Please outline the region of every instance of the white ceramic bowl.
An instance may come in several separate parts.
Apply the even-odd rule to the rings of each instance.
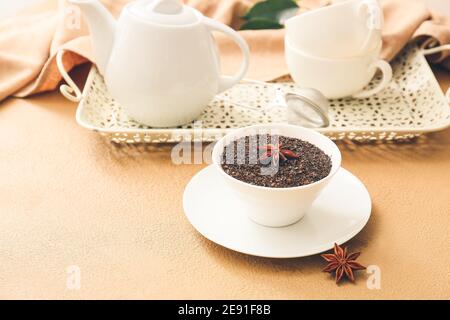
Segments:
[[[376,48],[381,39],[381,29],[383,17],[381,8],[376,0],[348,0],[303,13],[289,19],[285,21],[286,32],[295,47],[311,55],[321,57],[338,58],[355,56],[363,54]]]
[[[343,97],[352,96],[356,98],[366,98],[379,92],[388,86],[392,77],[392,70],[388,62],[378,58],[381,48],[381,41],[378,48],[363,55],[355,57],[335,59],[312,56],[295,48],[291,43],[290,38],[286,37],[285,42],[285,50],[286,62],[291,75],[295,82],[300,86],[317,89],[326,97],[330,99],[343,98]],[[383,74],[382,80],[374,88],[363,91],[364,87],[370,83],[378,68]]]
[[[341,165],[341,154],[335,143],[325,136],[313,130],[297,126],[284,124],[273,124],[269,125],[256,125],[238,129],[228,134],[218,141],[215,146],[212,153],[212,158],[213,164],[220,173],[224,180],[241,200],[246,207],[246,211],[250,219],[259,224],[271,227],[283,227],[294,223],[301,219],[307,212],[313,202],[324,188],[330,181],[339,169]],[[248,135],[263,134],[268,134],[281,135],[300,139],[312,143],[330,156],[332,163],[332,167],[328,176],[314,183],[304,186],[285,188],[273,188],[253,185],[239,180],[230,176],[222,169],[221,161],[225,146],[235,140]]]

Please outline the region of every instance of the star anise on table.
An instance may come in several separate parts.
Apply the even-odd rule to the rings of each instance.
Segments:
[[[363,270],[367,268],[355,261],[359,256],[362,252],[350,253],[352,254],[347,253],[347,248],[344,249],[335,243],[334,248],[334,254],[324,254],[320,255],[329,263],[322,271],[330,273],[335,272],[335,279],[336,283],[339,283],[345,273],[347,278],[353,282],[355,281],[353,273],[353,270]]]
[[[299,155],[292,151],[287,149],[282,149],[282,144],[267,144],[269,145],[262,146],[257,149],[261,150],[265,150],[264,151],[260,157],[260,161],[264,163],[270,160],[273,164],[278,165],[278,164],[281,158],[282,161],[287,161],[288,159],[292,159],[299,158]]]

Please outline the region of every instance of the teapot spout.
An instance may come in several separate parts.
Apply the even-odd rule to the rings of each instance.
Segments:
[[[69,0],[70,3],[78,6],[87,20],[90,30],[94,56],[98,68],[101,74],[104,75],[108,64],[115,36],[116,22],[112,14],[97,0]]]

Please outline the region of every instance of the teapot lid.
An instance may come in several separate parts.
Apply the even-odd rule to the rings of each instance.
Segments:
[[[135,3],[130,6],[130,12],[137,16],[150,22],[166,25],[185,25],[194,23],[198,21],[198,17],[194,9],[184,5],[180,0],[143,0]]]

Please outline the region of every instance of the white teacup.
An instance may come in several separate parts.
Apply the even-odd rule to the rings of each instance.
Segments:
[[[249,218],[259,224],[271,227],[282,227],[295,223],[305,215],[315,199],[338,171],[341,164],[341,154],[335,143],[325,136],[313,130],[298,126],[283,124],[271,124],[269,125],[257,125],[241,128],[233,131],[225,136],[217,142],[213,150],[212,157],[213,164],[220,173],[224,180],[242,201]],[[308,185],[288,188],[273,188],[253,185],[236,179],[227,174],[221,167],[221,162],[225,146],[237,139],[249,135],[254,135],[261,134],[281,135],[301,139],[309,142],[313,144],[330,156],[332,163],[332,167],[330,173],[324,178],[314,183]]]
[[[293,46],[304,52],[315,56],[335,58],[349,57],[364,54],[373,50],[381,43],[381,32],[383,17],[382,11],[377,0],[348,0],[328,6],[306,12],[289,19],[285,22],[286,32],[287,36],[291,39]]]
[[[379,92],[388,86],[392,78],[392,69],[388,62],[378,58],[381,46],[374,50],[363,55],[349,58],[331,59],[327,58],[321,58],[309,55],[293,47],[288,37],[285,37],[285,53],[287,65],[293,79],[300,86],[312,88],[319,90],[329,99],[344,98],[342,97],[352,96],[356,98],[366,98]],[[378,68],[382,73],[382,78],[375,88],[362,91],[367,86],[376,73]]]

